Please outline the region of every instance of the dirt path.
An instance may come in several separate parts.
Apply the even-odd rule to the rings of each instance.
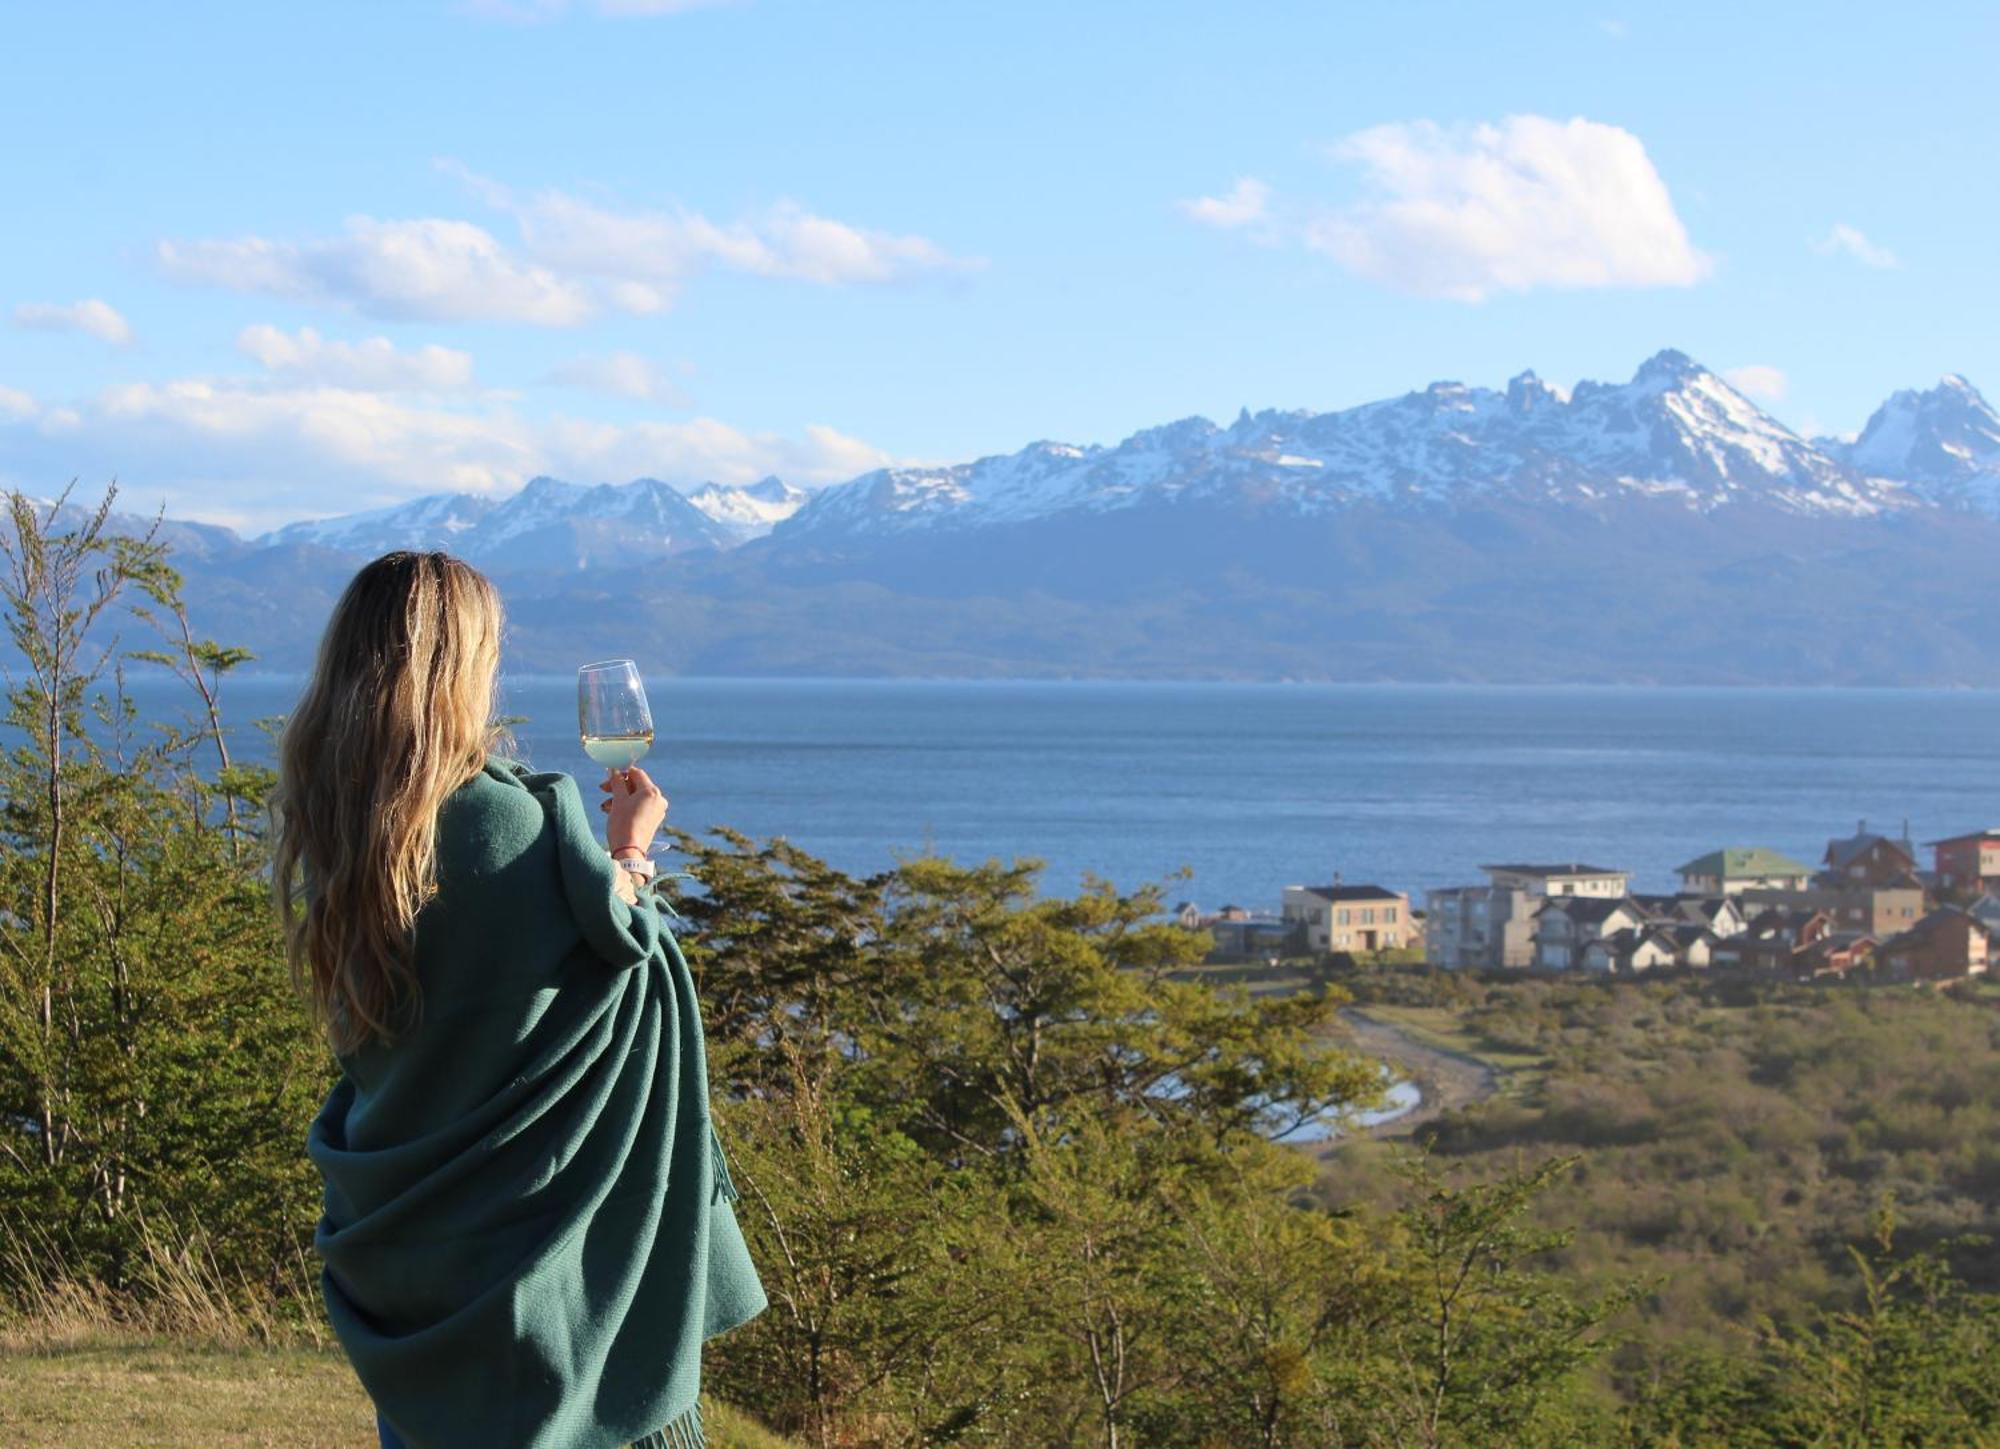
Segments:
[[[1399,1074],[1416,1085],[1421,1095],[1416,1108],[1365,1131],[1373,1137],[1403,1136],[1441,1115],[1489,1098],[1498,1090],[1499,1077],[1491,1066],[1471,1056],[1430,1045],[1414,1038],[1401,1028],[1350,1007],[1339,1012],[1345,1046],[1390,1063]]]

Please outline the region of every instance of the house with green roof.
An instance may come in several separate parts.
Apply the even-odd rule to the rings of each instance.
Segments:
[[[1761,847],[1732,847],[1712,851],[1678,867],[1683,893],[1705,896],[1729,895],[1751,890],[1804,891],[1810,883],[1813,869],[1774,850]]]

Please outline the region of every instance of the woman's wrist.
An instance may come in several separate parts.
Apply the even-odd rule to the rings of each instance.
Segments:
[[[632,844],[621,844],[610,847],[610,854],[615,859],[623,858],[623,853],[630,852],[633,858],[644,858],[647,852],[645,847]]]

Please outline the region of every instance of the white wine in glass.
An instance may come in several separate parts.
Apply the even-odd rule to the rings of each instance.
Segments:
[[[627,658],[587,664],[578,671],[578,697],[580,732],[584,752],[597,764],[626,771],[649,751],[655,734],[645,690],[635,663]]]

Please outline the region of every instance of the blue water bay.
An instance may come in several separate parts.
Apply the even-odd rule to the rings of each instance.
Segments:
[[[1670,889],[1673,866],[1720,845],[1761,844],[1816,862],[1828,837],[1851,832],[1860,818],[1893,833],[1907,817],[1918,841],[2000,822],[2000,693],[1967,691],[1284,685],[1157,683],[701,679],[649,678],[657,741],[645,764],[672,797],[672,821],[693,830],[724,823],[756,836],[782,834],[849,872],[881,870],[901,854],[931,849],[965,860],[1034,856],[1048,861],[1045,890],[1072,891],[1088,871],[1130,888],[1187,866],[1193,877],[1168,884],[1168,898],[1275,909],[1285,882],[1369,881],[1412,892],[1475,878],[1482,862],[1569,859],[1635,870],[1639,889]],[[577,737],[573,678],[507,678],[502,708],[528,719],[517,731],[521,752],[538,765],[596,777]],[[248,677],[229,681],[225,697],[241,753],[269,759],[268,744],[247,722],[288,709],[298,680]],[[141,707],[155,712],[171,698],[164,683],[143,685]]]

